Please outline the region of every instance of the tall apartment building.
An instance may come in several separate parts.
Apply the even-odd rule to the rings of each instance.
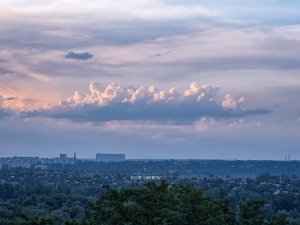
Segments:
[[[98,162],[102,161],[103,162],[110,162],[115,161],[113,162],[125,161],[125,154],[105,154],[100,153],[96,154],[96,161]]]

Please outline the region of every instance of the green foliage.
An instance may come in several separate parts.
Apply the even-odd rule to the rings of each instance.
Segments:
[[[239,208],[240,211],[239,216],[239,220],[241,225],[249,225],[264,224],[265,219],[264,215],[266,214],[266,210],[261,210],[261,208],[268,202],[264,199],[260,199],[262,200],[255,200],[257,201],[252,200],[242,203],[240,203]]]
[[[0,221],[0,224],[20,225],[53,225],[54,223],[54,219],[50,217],[46,216],[33,216],[35,217],[31,217],[26,223],[26,220],[19,218],[14,219],[9,221]]]
[[[144,181],[136,182],[131,181],[126,171],[93,173],[86,171],[53,171],[31,170],[18,168],[0,171],[0,215],[0,225],[9,225],[13,224],[20,225],[41,223],[46,224],[41,218],[47,216],[53,220],[55,224],[83,225],[89,224],[226,224],[242,225],[247,224],[287,224],[287,220],[292,224],[300,224],[300,181],[296,176],[288,177],[281,175],[262,174],[255,179],[246,179],[240,178],[222,179],[217,176],[204,178],[196,174],[185,174],[184,170],[191,169],[198,164],[194,162],[184,162],[168,161],[163,163],[166,169],[168,165],[175,171],[177,165],[182,169],[167,177],[168,182],[164,181],[160,184],[151,182],[145,185]],[[159,162],[122,162],[131,164],[142,168],[134,167],[139,170],[147,167],[147,172],[151,169],[155,169]],[[219,164],[219,162],[201,162],[210,171],[212,167],[208,163]],[[118,164],[112,162],[111,167],[117,169]],[[266,201],[260,200],[263,196],[270,203],[265,206]],[[93,202],[88,210],[84,213],[88,207],[87,202]],[[113,184],[112,186],[104,186],[108,183]],[[167,182],[177,183],[171,185]]]
[[[84,223],[80,223],[82,222],[76,219],[72,219],[72,220],[65,221],[65,225],[79,225]]]
[[[30,218],[30,220],[25,224],[32,225],[50,225],[54,224],[54,219],[50,217],[44,216],[37,216]]]
[[[262,225],[266,224],[283,225],[288,224],[287,219],[287,215],[283,214],[277,217],[267,217],[267,210],[262,209],[267,202],[266,200],[253,200],[239,204],[239,214],[237,215],[233,212],[229,206],[230,202],[229,199],[219,200],[214,200],[210,197],[204,196],[204,190],[196,187],[192,184],[182,185],[170,184],[164,180],[159,184],[152,182],[146,183],[144,187],[140,189],[121,189],[120,191],[112,190],[109,186],[105,186],[107,192],[98,201],[89,204],[90,208],[85,213],[85,217],[80,221],[74,220],[66,222],[67,225],[88,224],[99,224],[106,225],[119,224],[150,225],[161,224],[166,225],[170,224],[175,225],[194,225],[198,224],[205,225]]]

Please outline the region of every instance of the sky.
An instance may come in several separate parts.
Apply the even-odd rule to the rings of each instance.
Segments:
[[[78,158],[95,158],[96,153],[125,153],[127,159],[247,159],[282,160],[290,153],[292,161],[300,159],[300,2],[295,0],[269,0],[261,1],[229,0],[225,1],[213,0],[129,0],[125,1],[117,0],[11,0],[0,2],[0,157],[24,156],[57,157],[61,152],[71,156],[76,152]]]

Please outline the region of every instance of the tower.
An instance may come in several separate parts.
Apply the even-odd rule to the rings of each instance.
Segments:
[[[67,155],[65,154],[60,154],[60,159],[64,161],[67,159]]]

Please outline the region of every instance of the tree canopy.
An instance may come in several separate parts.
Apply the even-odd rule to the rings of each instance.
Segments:
[[[252,200],[240,203],[238,212],[233,212],[229,205],[231,200],[227,199],[215,200],[204,195],[204,189],[200,189],[191,184],[183,185],[171,184],[164,180],[160,183],[150,182],[146,183],[144,187],[139,189],[122,189],[119,191],[110,189],[109,185],[105,186],[106,194],[101,197],[95,203],[89,203],[90,208],[86,210],[84,218],[80,221],[72,220],[65,223],[69,225],[88,224],[93,224],[110,225],[114,224],[131,225],[169,225],[197,225],[263,225],[267,224],[278,225],[283,225],[288,224],[286,213],[278,216],[268,217],[268,211],[265,206],[267,201],[263,199],[259,200]]]

